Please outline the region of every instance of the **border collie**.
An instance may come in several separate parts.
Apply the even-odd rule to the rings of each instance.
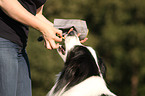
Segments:
[[[77,35],[75,31],[72,31],[67,34],[67,35],[64,42],[65,46],[61,46],[58,48],[58,52],[64,61],[64,67],[61,73],[60,73],[56,82],[52,89],[51,89],[47,95],[48,96],[117,96],[111,92],[107,87],[104,78],[103,80],[105,73],[105,66],[100,61],[97,57],[95,51],[91,47],[85,46],[81,44]]]

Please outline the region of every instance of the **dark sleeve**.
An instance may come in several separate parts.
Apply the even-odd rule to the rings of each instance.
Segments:
[[[46,1],[47,0],[37,0],[35,1],[36,7],[37,9],[43,5]]]

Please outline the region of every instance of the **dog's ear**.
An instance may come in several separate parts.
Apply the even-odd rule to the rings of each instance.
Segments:
[[[98,57],[98,63],[100,67],[101,72],[104,78],[106,78],[106,67],[101,57]]]

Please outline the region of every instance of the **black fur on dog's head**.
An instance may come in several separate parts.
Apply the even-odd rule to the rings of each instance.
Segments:
[[[90,52],[86,47],[78,45],[76,45],[72,50],[68,52],[67,58],[65,64],[65,66],[63,70],[59,79],[58,84],[59,86],[56,87],[55,92],[56,92],[60,89],[64,87],[68,82],[70,82],[66,88],[66,90],[75,85],[86,79],[91,76],[100,76],[99,70],[98,69],[96,65],[95,59],[94,58]],[[105,67],[103,63],[101,62],[101,58],[100,61],[100,65],[99,63],[101,70],[101,75],[102,73],[105,77]]]

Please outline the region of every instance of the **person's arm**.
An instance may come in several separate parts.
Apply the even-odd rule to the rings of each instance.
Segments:
[[[46,19],[42,13],[43,13],[43,9],[44,5],[41,6],[41,7],[37,9],[36,16],[36,17],[46,24],[46,25],[51,26],[53,27],[53,23],[48,20],[49,19]],[[52,46],[56,46],[54,45],[52,44],[55,44],[54,40],[48,40],[50,41],[47,40],[46,40],[45,36],[43,36],[45,41],[45,45],[49,50],[51,47]],[[50,46],[50,42],[52,43]],[[56,45],[58,46],[60,45],[58,44]]]
[[[53,23],[51,22],[47,19],[45,17],[42,13],[43,13],[43,9],[44,5],[43,5],[37,9],[36,16],[37,17],[44,22],[49,25],[53,26]]]
[[[56,29],[52,26],[51,27],[51,23],[50,25],[45,23],[36,16],[33,15],[29,12],[16,0],[0,0],[0,8],[10,17],[24,24],[32,27],[38,30],[43,33],[43,36],[44,34],[46,40],[49,42],[50,46],[49,48],[48,46],[49,49],[58,48],[58,44],[55,44],[54,40],[59,42],[63,40],[62,39],[56,36],[56,33],[60,35],[60,37],[62,33],[61,31]]]

